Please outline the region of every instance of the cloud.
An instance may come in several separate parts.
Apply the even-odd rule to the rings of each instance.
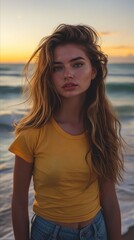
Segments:
[[[134,46],[122,45],[118,45],[120,46],[112,46],[109,48],[114,49],[125,49],[134,50]]]
[[[102,48],[105,53],[110,56],[120,56],[125,57],[133,55],[132,56],[134,55],[134,46],[122,45],[118,45],[116,46],[103,46],[103,48]]]
[[[106,31],[102,31],[98,33],[102,36],[108,36],[115,35],[119,35],[119,32],[114,32]]]

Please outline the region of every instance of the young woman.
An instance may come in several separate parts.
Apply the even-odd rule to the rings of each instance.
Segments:
[[[122,142],[120,134],[120,123],[113,112],[105,93],[105,85],[104,81],[107,74],[107,58],[103,53],[98,43],[98,35],[91,27],[83,25],[70,25],[62,24],[57,27],[53,34],[43,39],[40,44],[38,49],[33,55],[26,66],[26,72],[31,61],[36,57],[35,70],[29,81],[29,100],[31,100],[31,108],[24,118],[20,120],[15,129],[16,134],[16,138],[9,148],[15,155],[14,181],[12,207],[12,213],[14,233],[16,240],[28,240],[29,238],[33,240],[45,239],[72,240],[78,239],[93,240],[121,240],[121,227],[120,212],[117,198],[115,190],[115,185],[121,178],[121,173],[123,169],[122,157]],[[33,207],[35,214],[32,223],[32,228],[29,232],[28,203],[28,192],[32,175],[34,184],[35,196]]]

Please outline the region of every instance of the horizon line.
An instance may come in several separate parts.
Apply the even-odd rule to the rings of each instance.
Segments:
[[[134,61],[108,61],[108,64],[134,64]],[[28,62],[0,62],[0,65],[8,64],[6,65],[11,64],[19,64],[17,65],[21,64],[19,65],[24,65]],[[35,64],[37,63],[31,62],[31,64]]]

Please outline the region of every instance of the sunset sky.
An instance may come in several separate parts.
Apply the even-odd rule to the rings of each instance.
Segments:
[[[51,34],[58,24],[62,23],[73,24],[86,24],[95,28],[99,33],[101,37],[101,45],[103,50],[109,57],[109,62],[134,62],[134,0],[0,0],[0,63],[22,63],[27,61],[37,46],[42,37]]]

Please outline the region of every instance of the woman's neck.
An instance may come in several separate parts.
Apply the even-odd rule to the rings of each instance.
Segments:
[[[68,133],[72,135],[77,135],[81,134],[85,131],[84,127],[83,118],[83,103],[82,98],[76,98],[72,99],[64,99],[62,102],[61,107],[56,113],[55,111],[54,117],[56,121],[63,130]]]
[[[62,99],[62,103],[60,109],[56,112],[54,116],[55,116],[55,119],[59,122],[60,122],[77,123],[83,121],[83,105],[84,99],[80,98],[73,98],[69,99],[65,98],[67,99]]]

